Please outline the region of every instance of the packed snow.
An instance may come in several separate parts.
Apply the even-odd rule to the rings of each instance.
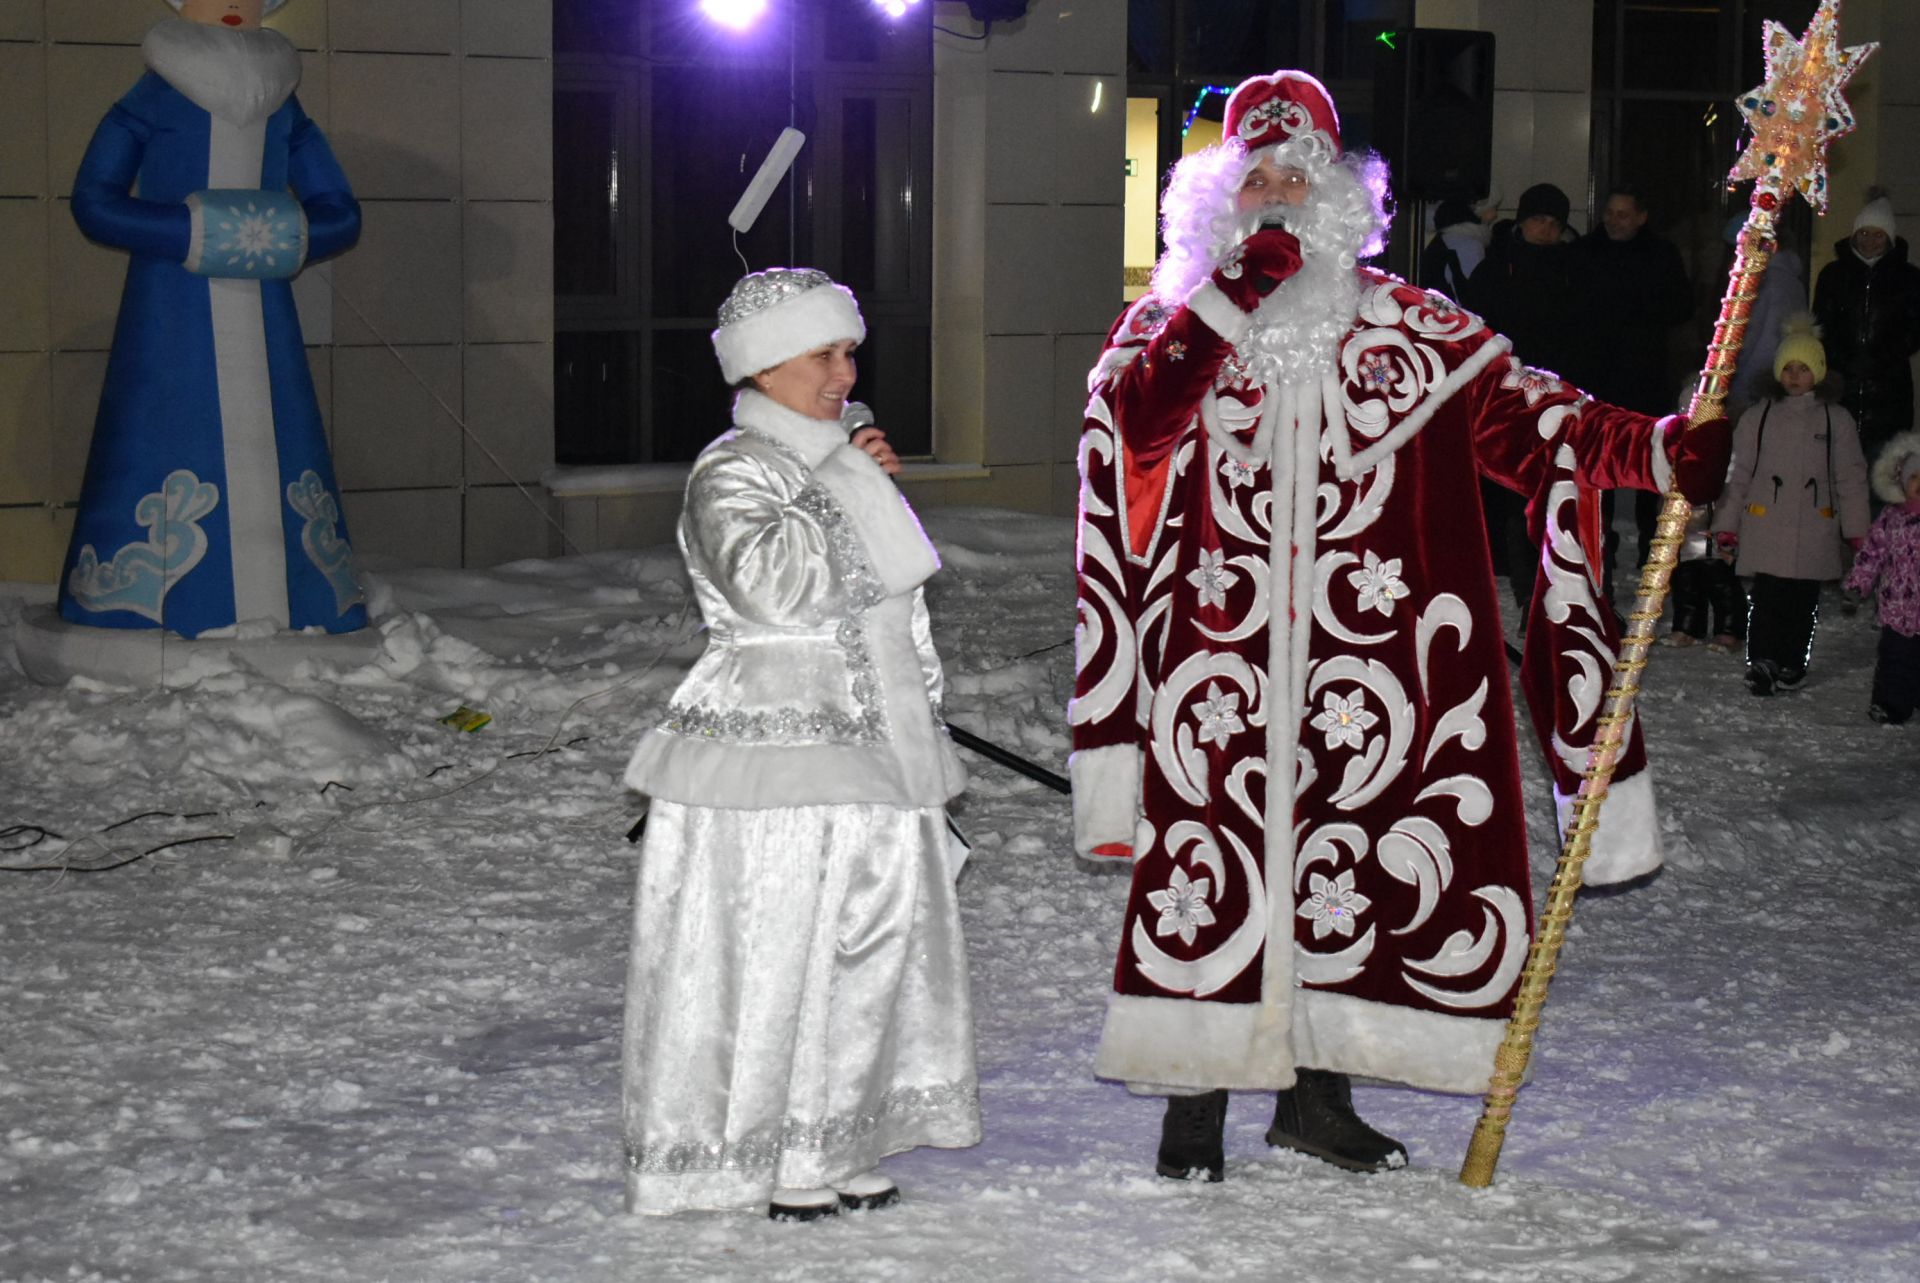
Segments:
[[[620,1017],[639,803],[619,782],[626,754],[702,645],[676,552],[664,547],[458,572],[385,568],[372,575],[377,626],[346,645],[289,652],[289,638],[165,644],[149,633],[137,681],[92,672],[49,687],[22,674],[21,640],[47,618],[50,589],[10,585],[0,601],[0,862],[68,870],[0,873],[0,1279],[22,1283],[205,1280],[579,1281],[716,1279],[1465,1280],[1909,1280],[1920,1276],[1920,1005],[1914,943],[1920,887],[1920,727],[1882,728],[1865,717],[1875,624],[1826,601],[1810,681],[1799,694],[1762,701],[1744,692],[1738,656],[1658,649],[1641,703],[1664,799],[1668,869],[1648,886],[1582,898],[1493,1188],[1472,1191],[1456,1178],[1480,1101],[1364,1086],[1358,1108],[1412,1151],[1409,1171],[1357,1176],[1263,1144],[1271,1098],[1235,1096],[1224,1184],[1171,1183],[1151,1170],[1161,1105],[1090,1075],[1126,878],[1074,859],[1066,798],[980,758],[957,815],[975,850],[959,889],[971,952],[986,1139],[971,1151],[919,1150],[886,1164],[907,1195],[898,1207],[805,1226],[734,1214],[641,1219],[624,1215],[618,1118]],[[924,513],[947,566],[929,588],[953,724],[1063,771],[1073,618],[1071,523],[981,509]],[[1525,753],[1538,897],[1557,853],[1545,773]],[[470,733],[440,723],[463,705],[493,719]]]

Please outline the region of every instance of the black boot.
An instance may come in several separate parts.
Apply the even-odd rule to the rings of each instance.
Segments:
[[[1306,1068],[1298,1069],[1296,1087],[1278,1092],[1275,1119],[1266,1136],[1268,1144],[1300,1151],[1351,1171],[1369,1172],[1397,1169],[1407,1165],[1407,1152],[1400,1143],[1368,1126],[1353,1110],[1350,1078],[1344,1074]]]
[[[1204,1170],[1208,1181],[1217,1182],[1224,1178],[1224,1125],[1228,1103],[1228,1093],[1224,1088],[1195,1095],[1169,1096],[1155,1170],[1161,1175],[1174,1179],[1189,1179],[1195,1171]]]

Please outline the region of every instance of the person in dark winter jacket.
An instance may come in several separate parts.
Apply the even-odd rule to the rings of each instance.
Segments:
[[[1603,209],[1602,226],[1579,241],[1592,289],[1592,336],[1604,359],[1596,362],[1589,388],[1600,399],[1650,413],[1666,411],[1674,381],[1667,354],[1669,331],[1688,320],[1693,310],[1691,285],[1677,248],[1648,229],[1649,209],[1640,190],[1620,183],[1611,189]],[[1639,564],[1644,565],[1659,516],[1661,496],[1637,492],[1633,497]],[[1608,503],[1609,567],[1614,538]]]
[[[1906,723],[1920,704],[1920,433],[1907,433],[1890,440],[1871,472],[1876,496],[1886,502],[1863,544],[1844,586],[1852,593],[1876,593],[1881,632],[1868,714],[1874,721],[1891,724]]]
[[[1525,190],[1504,243],[1490,246],[1488,255],[1470,277],[1465,304],[1513,342],[1515,355],[1532,367],[1549,370],[1584,388],[1595,383],[1595,350],[1591,336],[1591,284],[1584,259],[1575,248],[1567,222],[1571,207],[1567,196],[1553,184],[1541,183]],[[1670,390],[1663,387],[1656,399],[1662,412]]]
[[[1851,414],[1834,401],[1837,389],[1827,378],[1827,360],[1808,317],[1790,323],[1775,355],[1777,395],[1748,409],[1736,426],[1732,469],[1713,523],[1719,545],[1738,554],[1737,573],[1753,576],[1747,645],[1747,686],[1762,697],[1800,686],[1808,670],[1821,582],[1842,577],[1842,545],[1859,548],[1868,529],[1867,472]]]
[[[1514,355],[1530,367],[1551,371],[1579,387],[1591,387],[1593,359],[1589,339],[1589,282],[1567,224],[1571,204],[1563,191],[1548,182],[1525,189],[1511,224],[1497,225],[1485,259],[1469,278],[1465,305],[1512,342]],[[1489,529],[1500,536],[1512,594],[1524,615],[1530,605],[1540,552],[1528,535],[1524,502],[1498,487],[1483,487]]]
[[[1914,425],[1914,395],[1909,359],[1920,350],[1920,270],[1908,261],[1908,241],[1898,236],[1891,202],[1884,195],[1869,202],[1857,216],[1851,236],[1836,245],[1836,259],[1818,274],[1812,303],[1832,365],[1845,378],[1844,404],[1857,421],[1863,450],[1870,465],[1890,438]]]

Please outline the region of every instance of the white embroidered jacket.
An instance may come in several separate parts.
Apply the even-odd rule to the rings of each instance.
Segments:
[[[850,445],[839,422],[801,416],[750,390],[735,400],[735,427],[704,449],[690,475],[677,536],[709,634],[708,647],[681,684],[660,724],[644,734],[627,768],[626,782],[641,793],[684,804],[746,808],[847,803],[936,806],[960,792],[966,778],[939,716],[942,674],[920,585],[939,567],[938,557],[903,496],[871,457]]]

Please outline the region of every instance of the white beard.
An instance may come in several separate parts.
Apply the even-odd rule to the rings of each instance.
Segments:
[[[1302,268],[1263,300],[1254,315],[1252,329],[1236,348],[1236,354],[1255,382],[1297,386],[1320,382],[1323,375],[1336,372],[1339,347],[1357,312],[1361,290],[1354,269],[1357,245],[1342,243],[1350,237],[1313,220],[1289,218],[1286,225],[1302,237]]]

